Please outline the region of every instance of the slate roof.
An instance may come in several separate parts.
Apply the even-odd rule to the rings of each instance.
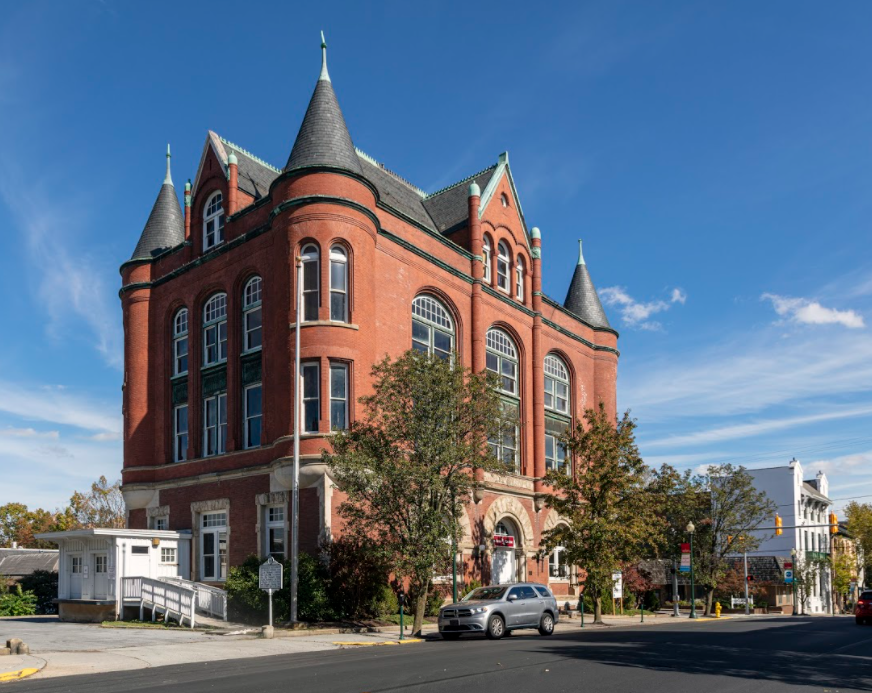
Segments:
[[[20,578],[31,574],[37,570],[44,570],[52,572],[56,572],[58,568],[58,558],[59,552],[55,550],[17,549],[0,549],[0,576],[11,578]]]
[[[166,250],[184,242],[184,221],[180,205],[173,184],[166,181],[162,186],[134,251],[130,260],[148,260]]]
[[[485,189],[497,167],[497,163],[490,167],[461,181],[428,196],[424,199],[423,204],[438,231],[447,235],[466,223],[468,218],[468,187],[474,180],[481,190]]]
[[[285,171],[306,167],[319,166],[328,166],[347,170],[358,173],[362,173],[360,162],[356,153],[342,113],[330,80],[322,78],[318,80],[286,166]]]
[[[564,302],[564,307],[594,327],[600,327],[611,328],[597,293],[584,260],[580,253],[579,259]]]
[[[243,149],[221,137],[220,139],[227,153],[233,153],[237,156],[238,188],[258,200],[267,194],[272,181],[282,172]]]
[[[378,190],[380,201],[415,221],[432,230],[436,228],[433,221],[424,206],[423,202],[425,195],[422,191],[376,162],[366,155],[358,152],[362,173]]]

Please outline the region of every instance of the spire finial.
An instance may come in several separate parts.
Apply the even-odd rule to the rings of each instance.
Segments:
[[[329,75],[327,68],[327,61],[326,52],[327,46],[326,41],[323,30],[321,32],[321,40],[322,62],[321,72],[319,77],[319,81],[323,80],[329,82],[331,81]]]
[[[171,177],[171,158],[170,145],[168,142],[166,156],[167,160],[166,169],[166,176],[164,182],[166,184],[173,185]]]
[[[582,240],[580,239],[578,240],[579,246],[579,250],[578,265],[584,265],[586,264],[583,256],[582,247]]]

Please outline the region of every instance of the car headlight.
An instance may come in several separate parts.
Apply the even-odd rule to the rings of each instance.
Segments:
[[[487,606],[481,606],[483,607],[478,607],[474,608],[471,610],[473,614],[485,613],[489,610]]]

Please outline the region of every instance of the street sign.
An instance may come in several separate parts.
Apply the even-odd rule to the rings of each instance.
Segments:
[[[621,571],[616,571],[612,573],[613,587],[613,599],[622,599],[622,575]]]
[[[784,580],[785,584],[792,584],[794,580],[793,569],[785,569],[784,574]]]
[[[282,588],[283,572],[283,566],[271,556],[259,567],[259,589],[271,591],[279,590]]]

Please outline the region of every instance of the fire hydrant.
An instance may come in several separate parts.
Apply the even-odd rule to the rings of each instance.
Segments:
[[[715,618],[720,618],[722,608],[720,602],[716,602],[715,605]]]

